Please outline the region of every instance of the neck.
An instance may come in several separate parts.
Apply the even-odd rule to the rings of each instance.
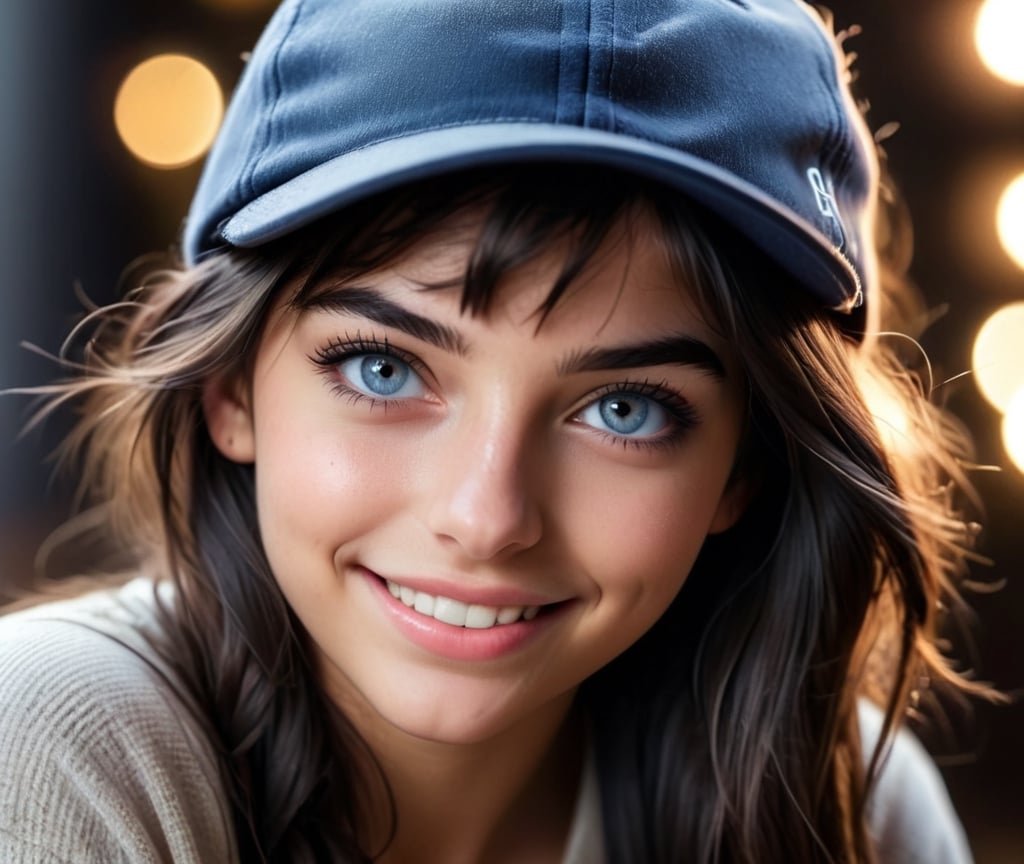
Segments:
[[[449,864],[561,861],[574,808],[583,758],[581,725],[572,708],[572,694],[567,694],[563,701],[541,709],[510,728],[487,739],[469,743],[449,743],[423,740],[373,721],[357,710],[346,712],[378,760],[393,797],[397,819],[396,833],[382,856],[375,860],[388,864],[445,862]],[[381,849],[392,827],[378,806],[373,815],[382,817],[366,828],[370,850]]]

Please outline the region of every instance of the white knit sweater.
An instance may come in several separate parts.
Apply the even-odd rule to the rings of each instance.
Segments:
[[[139,579],[116,592],[102,592],[13,614],[0,619],[0,862],[6,864],[231,864],[238,861],[225,790],[204,718],[170,668],[154,653],[143,633],[155,627],[152,584]],[[870,824],[882,864],[966,864],[970,852],[939,775],[918,743],[904,731],[897,738],[871,803]],[[602,860],[598,785],[592,765],[587,765],[563,864],[600,864]],[[876,709],[862,706],[861,721],[866,743],[876,741],[881,719]]]

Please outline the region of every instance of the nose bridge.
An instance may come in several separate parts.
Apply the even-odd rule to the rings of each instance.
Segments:
[[[502,553],[535,545],[541,534],[541,515],[531,468],[530,424],[515,407],[511,399],[496,397],[455,417],[445,438],[430,509],[431,527],[435,534],[449,538],[460,545],[465,554],[475,559],[486,559]]]

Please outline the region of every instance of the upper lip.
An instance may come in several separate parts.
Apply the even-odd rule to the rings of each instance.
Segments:
[[[526,606],[543,606],[557,603],[569,598],[554,598],[507,586],[471,584],[462,581],[445,578],[382,574],[364,567],[365,571],[377,577],[436,597],[442,596],[471,605],[480,605],[496,607]]]

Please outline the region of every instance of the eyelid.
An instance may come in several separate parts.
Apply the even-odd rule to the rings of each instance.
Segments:
[[[642,396],[663,403],[668,410],[677,409],[682,413],[696,416],[696,409],[692,402],[684,396],[675,388],[663,381],[653,382],[647,378],[642,379],[627,379],[603,385],[585,396],[584,407],[605,396],[621,393]]]
[[[378,354],[394,357],[406,363],[415,371],[432,379],[434,378],[428,366],[416,355],[392,344],[386,337],[381,339],[373,335],[364,336],[358,330],[354,336],[334,337],[326,343],[315,349],[310,359],[315,365],[327,368],[335,366],[346,359],[363,354]]]
[[[427,392],[432,391],[434,378],[426,364],[414,354],[391,344],[387,338],[381,339],[372,334],[365,336],[358,330],[354,336],[347,334],[341,337],[335,337],[318,347],[309,355],[309,359],[337,393],[356,403],[369,400],[372,407],[395,408],[414,403],[423,399],[411,396],[389,396],[365,393],[353,382],[346,382],[338,372],[339,367],[347,361],[363,356],[379,355],[393,358],[407,365],[420,378]]]
[[[700,424],[701,418],[693,403],[664,381],[655,383],[645,379],[625,379],[603,385],[587,394],[570,416],[571,420],[618,444],[639,449],[664,449],[679,443],[691,429]],[[333,374],[342,363],[362,355],[381,355],[393,357],[406,364],[419,376],[436,382],[428,367],[418,356],[372,334],[365,336],[358,331],[353,335],[336,336],[313,351],[310,359],[329,379],[331,384],[338,392],[356,402],[370,399],[371,407],[399,407],[417,402],[417,397],[391,397],[364,393],[353,384],[341,380]],[[643,437],[634,437],[599,428],[581,420],[583,412],[604,397],[616,394],[648,399],[658,404],[668,417],[668,427],[665,432]],[[432,385],[424,380],[424,385],[429,389]]]
[[[601,386],[587,395],[584,403],[572,413],[572,420],[586,426],[596,434],[625,447],[634,447],[638,449],[662,449],[674,446],[683,440],[688,432],[700,424],[702,418],[693,403],[676,390],[663,382],[654,384],[648,379],[638,380],[625,380]],[[634,437],[595,427],[579,420],[584,411],[603,398],[617,394],[645,398],[657,403],[666,413],[670,422],[669,428],[663,433],[645,437]]]

